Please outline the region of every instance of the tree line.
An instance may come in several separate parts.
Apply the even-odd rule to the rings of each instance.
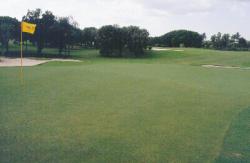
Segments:
[[[4,17],[0,17],[0,41],[3,50],[4,48],[7,53],[9,50],[9,41],[12,40],[18,40],[19,38],[19,33],[20,33],[18,29],[19,23],[17,19],[6,16],[2,16]]]
[[[175,47],[194,47],[198,48],[202,47],[202,43],[204,39],[204,35],[202,33],[202,35],[198,33],[193,31],[183,30],[177,30],[164,34],[163,36],[157,37],[152,37],[150,40],[151,47],[152,46],[156,46]]]
[[[89,27],[82,29],[78,28],[78,23],[71,17],[58,17],[54,15],[51,11],[47,11],[43,12],[40,8],[35,10],[28,10],[27,14],[23,16],[22,21],[33,23],[37,25],[34,35],[31,35],[23,33],[23,43],[26,50],[28,47],[28,42],[36,46],[38,55],[42,55],[42,50],[46,47],[57,48],[59,54],[63,54],[70,55],[70,50],[75,47],[92,48],[100,48],[101,55],[111,57],[134,56],[139,56],[144,54],[144,49],[146,48],[149,34],[146,29],[141,29],[135,26],[124,27],[120,27],[115,25],[110,25],[104,26],[99,29],[93,27]],[[20,22],[16,18],[6,17],[1,16],[0,19],[0,42],[4,50],[4,54],[9,52],[9,44],[10,40],[14,40],[16,43],[20,43]]]
[[[23,16],[22,21],[37,24],[35,35],[23,34],[23,44],[26,51],[28,48],[28,44],[32,44],[36,47],[38,55],[42,55],[43,48],[57,48],[59,54],[68,55],[70,54],[70,50],[76,48],[96,48],[100,49],[100,55],[107,57],[138,57],[144,55],[144,52],[147,47],[157,46],[172,47],[184,47],[207,48],[225,50],[249,50],[250,44],[247,40],[238,33],[232,35],[219,33],[212,36],[210,40],[206,40],[206,33],[201,34],[195,31],[183,30],[175,30],[158,37],[153,37],[149,38],[149,34],[147,30],[135,26],[121,27],[117,25],[107,25],[98,29],[94,27],[89,27],[82,29],[78,28],[78,23],[71,17],[57,17],[50,11],[41,12],[43,11],[39,8],[34,10],[30,10]],[[9,53],[9,43],[11,40],[20,45],[20,23],[17,19],[6,16],[0,16],[0,41],[2,48],[2,53]]]
[[[221,50],[249,50],[250,46],[250,42],[249,42],[237,32],[237,33],[232,35],[228,34],[223,34],[219,32],[218,34],[212,35],[210,40],[208,40],[204,41],[203,46],[203,47],[207,48],[211,48]]]
[[[47,11],[43,13],[41,9],[37,9],[35,10],[28,10],[27,14],[23,16],[22,21],[27,21],[25,22],[33,23],[37,25],[34,35],[23,33],[23,43],[27,50],[28,46],[28,42],[36,46],[37,50],[37,54],[41,54],[44,47],[58,48],[59,55],[60,54],[64,53],[68,55],[73,46],[81,46],[91,48],[95,47],[96,41],[97,29],[93,27],[87,28],[81,30],[78,26],[77,22],[71,17],[56,17],[51,11]],[[9,49],[8,50],[9,41],[13,40],[18,43],[20,43],[20,28],[21,23],[16,18],[12,18],[7,16],[3,16],[5,17],[0,17],[0,42],[5,51],[4,53],[8,53]]]
[[[206,33],[200,34],[197,32],[185,30],[176,30],[168,33],[162,36],[158,37],[152,37],[149,42],[151,46],[175,47],[191,47],[202,48],[200,47],[207,48],[221,50],[249,50],[250,48],[250,42],[248,41],[237,32],[237,33],[232,35],[228,34],[223,34],[219,32],[220,33],[211,36],[210,40],[207,40]]]

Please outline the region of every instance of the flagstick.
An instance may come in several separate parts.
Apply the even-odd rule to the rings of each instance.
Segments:
[[[22,33],[22,23],[21,25],[21,40],[20,44],[22,45],[20,47],[21,49],[20,48],[21,52],[20,65],[21,63],[20,72],[21,84],[23,84],[23,46],[22,48],[23,40],[22,36],[23,38]]]

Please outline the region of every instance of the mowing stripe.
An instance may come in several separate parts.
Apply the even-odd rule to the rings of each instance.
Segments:
[[[219,156],[215,161],[215,162],[220,163],[246,163],[250,162],[250,108],[246,108],[248,109],[245,109],[241,112],[239,114],[233,121],[225,137],[223,146],[221,152]]]

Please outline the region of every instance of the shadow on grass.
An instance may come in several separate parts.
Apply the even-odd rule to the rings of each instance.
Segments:
[[[215,162],[220,163],[246,163],[250,162],[250,108],[243,110],[233,121],[225,137],[223,147],[219,156],[215,161]]]
[[[66,59],[70,58],[74,58],[70,55],[61,54],[45,53],[38,54],[31,51],[25,51],[23,55],[25,57],[31,57],[46,58],[68,58]],[[11,58],[19,58],[20,56],[20,51],[11,51],[2,55],[3,56]]]
[[[55,58],[64,59],[76,59],[83,60],[81,59],[88,60],[100,60],[98,59],[105,60],[111,60],[109,59],[116,60],[135,60],[133,61],[140,60],[147,60],[149,61],[162,58],[172,59],[181,58],[184,57],[178,53],[177,55],[173,52],[158,52],[150,50],[146,50],[144,54],[143,55],[135,56],[127,55],[119,57],[113,57],[111,56],[107,57],[100,55],[99,50],[97,49],[85,49],[71,50],[70,54],[58,54],[57,50],[51,49],[44,49],[42,54],[37,54],[35,50],[24,51],[23,53],[23,57],[45,58],[51,59]],[[13,51],[10,51],[6,54],[0,54],[0,56],[2,56],[12,58],[19,58],[20,56],[20,51],[16,50],[11,50]]]
[[[154,51],[150,50],[146,50],[143,54],[135,56],[136,55],[132,55],[130,54],[126,55],[126,54],[122,56],[103,56],[99,54],[98,57],[99,58],[108,59],[112,59],[116,60],[114,59],[121,60],[119,59],[123,60],[121,59],[128,60],[126,59],[137,60],[147,60],[158,59],[163,58],[167,56],[166,54],[164,55],[163,55],[159,52]]]

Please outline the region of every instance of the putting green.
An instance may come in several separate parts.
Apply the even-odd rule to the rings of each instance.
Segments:
[[[207,64],[247,67],[249,63],[250,52],[222,52],[199,49],[186,49],[182,51],[163,51],[151,52],[152,57],[137,59],[110,59],[97,57],[97,52],[90,50],[77,51],[73,53],[74,57],[85,61],[80,63],[71,63],[51,62],[40,66],[25,68],[25,85],[20,87],[18,68],[0,68],[0,162],[213,162],[218,159],[225,150],[225,143],[231,142],[227,135],[233,121],[242,112],[250,106],[250,71],[238,69],[215,69],[207,68],[200,66]],[[244,140],[237,137],[239,141],[249,141],[248,137]],[[245,150],[244,155],[249,156],[249,151]]]

